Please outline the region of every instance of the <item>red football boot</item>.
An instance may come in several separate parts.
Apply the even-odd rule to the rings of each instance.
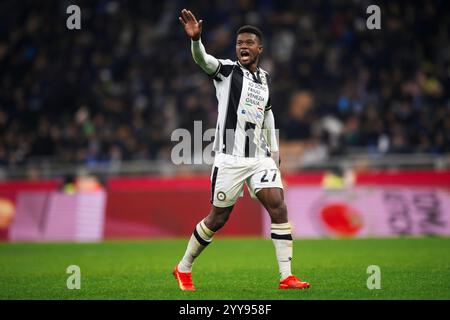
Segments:
[[[292,275],[282,280],[284,281],[280,281],[279,285],[279,289],[305,289],[310,287],[310,285],[308,282],[304,282]]]
[[[192,280],[192,273],[190,272],[180,272],[178,269],[178,265],[173,269],[173,274],[178,283],[179,286],[181,290],[186,291],[195,291],[195,287]]]

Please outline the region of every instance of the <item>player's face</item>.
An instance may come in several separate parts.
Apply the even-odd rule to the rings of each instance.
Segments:
[[[243,66],[249,68],[252,64],[256,65],[259,56],[262,52],[262,46],[258,38],[255,34],[251,33],[242,33],[237,36],[236,45],[236,53],[238,60]]]

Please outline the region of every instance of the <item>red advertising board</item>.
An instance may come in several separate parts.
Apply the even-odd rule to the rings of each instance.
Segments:
[[[109,177],[106,188],[107,196],[103,229],[104,238],[184,237],[190,235],[196,223],[208,214],[210,209],[210,185],[209,176],[196,176],[194,177]],[[361,173],[356,176],[354,189],[363,186],[369,186],[438,187],[442,190],[450,190],[450,171],[411,171],[409,172],[375,172]],[[267,218],[259,203],[250,199],[246,190],[245,196],[238,201],[227,225],[219,232],[218,236],[260,236],[265,233]],[[17,195],[22,192],[45,191],[52,191],[57,190],[60,182],[56,180],[34,182],[20,181],[0,182],[0,240],[9,240],[8,221],[14,219],[14,213],[11,214],[11,207],[16,205]],[[284,180],[287,191],[290,187],[301,186],[319,187],[322,183],[324,175],[321,171],[316,173],[304,173],[285,176]]]
[[[108,186],[108,198],[106,211],[105,232],[105,238],[144,237],[174,237],[190,235],[196,224],[210,212],[210,186],[209,177],[198,177],[196,178],[146,178],[134,179],[126,178],[110,179]],[[262,220],[260,207],[258,203],[251,200],[247,195],[237,203],[226,226],[220,231],[219,235],[230,236],[260,236],[262,232]]]
[[[60,184],[59,180],[43,180],[39,181],[12,181],[0,182],[0,241],[9,239],[9,227],[15,214],[16,208],[16,203],[17,195],[21,192],[32,191],[49,191],[56,190]]]

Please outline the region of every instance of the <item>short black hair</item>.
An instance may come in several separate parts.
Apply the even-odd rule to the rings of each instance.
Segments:
[[[262,43],[262,33],[260,29],[254,26],[249,25],[245,25],[241,27],[237,30],[236,36],[243,33],[251,33],[256,35],[261,43]]]

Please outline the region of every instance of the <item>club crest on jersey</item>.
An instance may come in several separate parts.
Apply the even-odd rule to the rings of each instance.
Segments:
[[[226,198],[226,196],[224,192],[221,191],[217,193],[217,199],[221,201],[224,201]]]

